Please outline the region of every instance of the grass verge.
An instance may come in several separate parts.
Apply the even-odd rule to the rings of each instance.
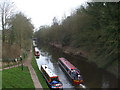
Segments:
[[[2,71],[0,71],[0,90],[2,89]]]
[[[34,69],[38,77],[39,81],[41,84],[43,88],[45,88],[49,89],[49,87],[48,87],[46,82],[43,76],[42,75],[41,71],[39,69],[36,61],[34,56],[33,54],[32,63],[31,61],[32,66]]]
[[[27,67],[24,67],[24,69],[22,72],[21,67],[16,67],[14,68],[8,69],[1,71],[0,72],[2,72],[2,86],[3,90],[5,88],[35,88],[31,77],[29,71]]]

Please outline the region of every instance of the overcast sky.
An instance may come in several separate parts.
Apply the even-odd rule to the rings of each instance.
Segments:
[[[50,25],[52,22],[53,17],[57,17],[59,21],[60,19],[61,21],[61,19],[64,15],[65,13],[68,17],[73,10],[77,8],[82,4],[84,4],[85,1],[88,1],[86,0],[12,0],[15,4],[18,10],[19,10],[25,14],[28,18],[31,18],[31,20],[35,27],[36,28],[40,27],[42,25]]]

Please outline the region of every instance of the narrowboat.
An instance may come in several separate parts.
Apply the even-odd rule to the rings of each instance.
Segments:
[[[58,76],[54,73],[53,73],[51,69],[47,67],[49,66],[46,65],[41,65],[41,70],[42,74],[44,77],[48,85],[51,89],[63,89],[63,85],[61,81],[60,81]]]
[[[80,75],[80,70],[79,70],[74,66],[67,60],[64,58],[59,58],[58,61],[58,63],[62,69],[63,71],[64,69],[64,71],[68,77],[71,82],[75,85],[78,85],[83,83],[83,79],[81,73]]]
[[[40,53],[37,47],[35,47],[34,50],[34,55],[37,57],[35,58],[39,58],[40,54]]]
[[[37,47],[37,45],[35,41],[33,41],[33,47]]]

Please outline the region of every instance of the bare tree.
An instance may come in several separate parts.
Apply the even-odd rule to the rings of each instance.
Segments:
[[[14,10],[13,6],[14,8],[14,3],[12,2],[9,1],[11,0],[1,0],[0,3],[0,15],[2,26],[2,30],[8,29],[7,28],[7,24],[8,26],[9,19],[12,14]]]
[[[5,31],[4,30],[8,29],[10,17],[13,15],[14,7],[14,3],[9,0],[0,0],[0,16],[1,22],[3,33],[2,37],[3,35],[3,43],[5,40]]]

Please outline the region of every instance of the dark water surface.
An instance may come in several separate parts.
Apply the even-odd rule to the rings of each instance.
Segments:
[[[43,64],[47,64],[49,68],[51,68],[59,77],[63,84],[64,89],[65,88],[69,88],[73,89],[78,87],[79,88],[83,88],[80,86],[76,86],[72,85],[70,81],[68,79],[65,74],[61,69],[58,64],[58,58],[60,57],[64,57],[69,60],[72,64],[80,70],[84,80],[84,84],[86,88],[117,88],[118,86],[118,80],[115,78],[116,77],[107,72],[101,69],[97,68],[97,66],[95,64],[86,62],[87,61],[83,58],[72,56],[62,53],[61,50],[55,48],[50,46],[49,47],[47,46],[42,46],[38,49],[40,50],[40,54],[41,54],[39,59],[36,59],[37,61],[38,66],[41,66]]]

